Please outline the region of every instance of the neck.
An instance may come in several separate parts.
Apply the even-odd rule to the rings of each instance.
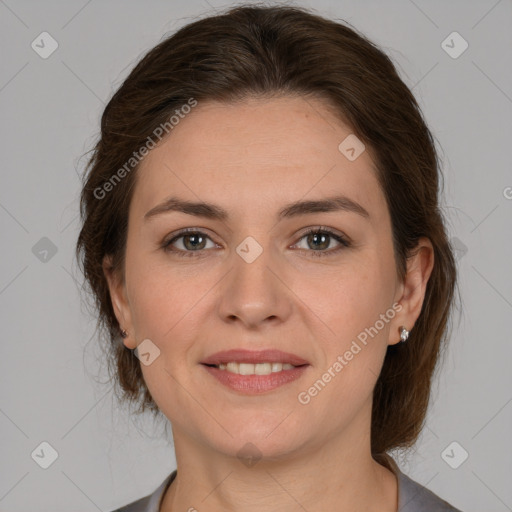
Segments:
[[[173,426],[173,433],[178,471],[175,479],[166,492],[159,512],[206,510],[210,512],[258,512],[267,511],[280,512],[330,510],[335,511],[396,512],[398,507],[398,490],[396,475],[371,457],[369,429],[361,429],[363,423],[354,422],[348,430],[311,443],[281,457],[263,457],[252,465],[243,464],[239,458],[217,451],[208,445],[200,445],[184,431]],[[360,432],[368,432],[365,437]]]

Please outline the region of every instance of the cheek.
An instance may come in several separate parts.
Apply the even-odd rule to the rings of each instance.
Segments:
[[[130,284],[129,294],[130,298],[130,308],[135,329],[139,336],[154,338],[162,342],[179,330],[183,321],[187,322],[193,319],[194,310],[199,305],[198,301],[214,283],[213,276],[209,285],[209,275],[202,273],[202,279],[198,278],[197,273],[192,273],[183,266],[177,265],[172,265],[163,258],[141,254],[133,256],[127,269],[127,280]]]
[[[293,288],[297,295],[302,299],[305,311],[310,310],[309,317],[312,311],[327,340],[336,340],[343,345],[348,339],[355,336],[362,330],[373,325],[390,306],[389,300],[392,295],[391,271],[377,255],[368,254],[355,257],[345,265],[315,270],[315,272],[302,272],[297,276]]]
[[[390,260],[376,254],[369,254],[362,257],[354,258],[351,265],[341,266],[334,271],[330,269],[322,275],[303,277],[297,283],[298,289],[297,293],[314,313],[308,315],[317,326],[312,328],[321,358],[312,380],[307,383],[313,385],[316,379],[320,379],[319,387],[327,383],[325,387],[330,389],[317,401],[317,406],[326,405],[330,402],[338,404],[347,411],[352,407],[357,408],[371,393],[381,369],[387,346],[389,323],[394,312],[391,307],[393,269],[388,267]]]
[[[377,266],[370,272],[367,264],[364,271],[358,272],[352,268],[346,272],[342,272],[322,287],[310,288],[309,305],[322,321],[317,321],[316,333],[323,332],[314,340],[318,347],[317,354],[321,354],[318,366],[301,390],[300,404],[308,402],[304,409],[310,413],[308,421],[315,423],[317,418],[325,418],[323,428],[333,430],[350,421],[370,398],[381,370],[387,347],[387,333],[390,325],[381,320],[381,314],[385,315],[391,306],[386,299],[390,295],[389,290],[383,282]],[[325,323],[330,329],[322,327]]]

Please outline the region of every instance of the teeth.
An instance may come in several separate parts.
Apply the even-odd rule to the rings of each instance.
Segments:
[[[227,370],[233,373],[239,373],[239,366],[237,363],[233,362],[229,362],[228,364],[227,362]]]
[[[232,373],[244,375],[267,375],[284,370],[288,370],[294,368],[294,366],[288,363],[267,362],[255,364],[245,363],[230,362],[226,363],[222,363],[217,367],[221,370],[226,370]]]

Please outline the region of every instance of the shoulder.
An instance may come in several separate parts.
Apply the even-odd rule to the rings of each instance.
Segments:
[[[462,512],[460,511],[425,487],[416,482],[400,471],[397,475],[399,486],[398,512]]]
[[[395,470],[398,481],[398,512],[463,512],[460,511],[425,487],[410,478],[402,472],[395,465]],[[115,510],[114,512],[159,512],[160,501],[166,490],[172,482],[176,475],[175,469],[152,493],[140,499]]]
[[[113,511],[111,512],[159,512],[160,501],[168,487],[172,482],[176,475],[176,469],[171,474],[167,476],[163,482],[150,494]]]
[[[148,512],[152,509],[149,508],[149,503],[150,495],[140,499],[115,510],[112,512]],[[158,508],[156,511],[157,512]]]

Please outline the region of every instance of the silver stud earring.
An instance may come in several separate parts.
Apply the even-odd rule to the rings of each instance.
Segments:
[[[400,342],[403,343],[407,340],[409,336],[409,332],[405,327],[401,326],[399,329],[400,333]]]
[[[121,336],[122,338],[126,338],[128,334],[126,330],[124,329],[122,329],[121,332]]]

